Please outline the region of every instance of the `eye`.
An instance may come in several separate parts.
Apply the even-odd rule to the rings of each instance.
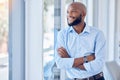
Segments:
[[[68,14],[68,11],[67,12]]]
[[[67,15],[69,12],[70,11],[67,11]]]

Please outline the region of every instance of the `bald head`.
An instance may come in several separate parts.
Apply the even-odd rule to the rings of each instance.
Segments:
[[[86,16],[87,11],[86,8],[86,7],[83,3],[79,2],[72,2],[69,6],[68,8],[71,7],[75,8],[80,10],[82,14],[82,16]]]
[[[70,26],[74,26],[83,25],[84,24],[84,20],[86,15],[86,9],[85,5],[79,2],[75,2],[71,3],[68,7],[67,12],[67,17],[68,25]]]

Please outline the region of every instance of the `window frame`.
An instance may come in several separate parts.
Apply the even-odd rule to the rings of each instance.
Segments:
[[[25,3],[26,6],[25,7],[26,12],[25,13],[26,23],[25,27],[26,26],[25,40],[26,44],[25,42],[26,53],[25,51],[26,54],[25,57],[26,55],[25,60],[25,76],[26,74],[25,80],[43,80],[43,53],[42,55],[43,51],[43,29],[42,24],[43,26],[42,22],[43,18],[42,20],[43,16],[43,0],[26,0]]]
[[[42,47],[42,35],[43,37],[42,30],[42,15],[43,5],[42,0],[11,0],[9,3],[9,38],[8,46],[9,58],[9,80],[43,80],[43,66]],[[35,16],[36,15],[38,16]]]
[[[120,30],[120,25],[119,20],[120,22],[120,15],[119,17],[120,12],[119,7],[120,7],[119,3],[120,5],[120,1],[116,1],[115,4],[116,2],[115,10],[116,8],[116,15],[115,13],[116,17],[115,15],[116,20],[115,31],[116,32],[115,37],[115,49],[114,47],[115,51],[115,58],[118,64],[120,65],[120,36],[119,38]]]
[[[25,16],[24,18],[25,14],[24,7],[25,7],[24,0],[10,0],[9,5],[9,31],[8,36],[9,34],[8,45],[9,65],[9,80],[25,80],[25,61],[24,63],[25,59],[25,35],[24,37],[25,31]]]

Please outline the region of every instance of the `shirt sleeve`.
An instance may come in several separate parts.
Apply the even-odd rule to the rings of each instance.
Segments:
[[[105,62],[105,57],[104,59],[105,55],[105,51],[106,53],[105,48],[106,45],[105,44],[105,39],[103,34],[100,30],[100,33],[99,31],[96,37],[95,44],[95,60],[91,61],[92,62],[85,63],[83,64],[85,68],[88,72],[95,73],[100,71],[100,69],[101,71],[103,67]]]
[[[56,47],[55,47],[55,61],[58,68],[60,68],[60,69],[68,69],[68,68],[72,68],[72,66],[74,62],[74,58],[61,58],[57,52],[57,50],[59,47],[64,47],[66,49],[66,47],[65,47],[65,39],[64,36],[67,37],[67,36],[65,36],[64,31],[61,31],[58,33],[58,36],[57,36],[57,43],[56,43]],[[64,34],[64,35],[63,35]]]

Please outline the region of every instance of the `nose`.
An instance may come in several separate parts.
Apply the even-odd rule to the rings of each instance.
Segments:
[[[72,12],[68,11],[67,12],[67,17],[68,17],[72,16]]]
[[[67,18],[75,18],[71,15],[73,14],[69,14],[68,13]]]

